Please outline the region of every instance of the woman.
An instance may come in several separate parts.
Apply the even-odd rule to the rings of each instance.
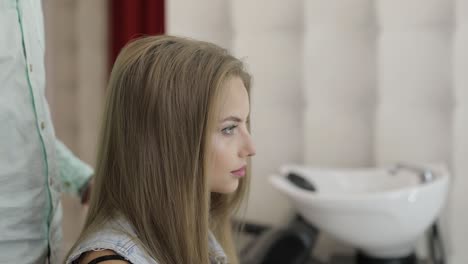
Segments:
[[[66,263],[154,263],[168,264],[195,263],[238,263],[232,239],[230,219],[247,193],[249,183],[248,168],[249,159],[255,152],[248,127],[250,76],[244,69],[242,62],[228,54],[226,50],[210,43],[169,36],[158,36],[141,38],[130,43],[123,49],[117,59],[111,74],[94,184],[89,211],[84,228],[78,240],[69,252]]]

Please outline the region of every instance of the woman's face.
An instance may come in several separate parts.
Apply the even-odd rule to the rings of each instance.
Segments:
[[[214,123],[208,137],[207,146],[207,155],[206,170],[209,188],[211,192],[224,193],[232,193],[237,189],[239,182],[246,174],[246,168],[248,157],[255,155],[255,149],[247,125],[250,110],[248,94],[242,80],[238,77],[232,77],[225,82],[218,101],[215,105],[214,119]]]

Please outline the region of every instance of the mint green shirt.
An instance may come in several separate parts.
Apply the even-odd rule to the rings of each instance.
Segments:
[[[45,263],[50,248],[50,264],[59,263],[58,255],[61,243],[61,221],[62,213],[60,199],[61,191],[77,194],[79,189],[86,184],[93,170],[74,156],[55,136],[48,105],[45,96],[45,73],[44,56],[45,44],[41,0],[0,0],[0,263]]]

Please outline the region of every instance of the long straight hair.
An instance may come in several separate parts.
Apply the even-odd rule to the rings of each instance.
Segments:
[[[111,220],[122,216],[132,225],[136,233],[135,242],[139,243],[151,257],[164,264],[196,263],[204,264],[209,263],[208,235],[211,230],[226,252],[230,263],[238,263],[232,236],[230,219],[248,192],[249,175],[240,181],[238,189],[232,194],[210,194],[205,176],[206,148],[209,127],[214,121],[214,105],[228,78],[239,76],[250,94],[250,76],[244,69],[242,62],[232,56],[224,49],[210,43],[172,36],[152,36],[138,39],[128,44],[120,53],[112,70],[107,91],[107,99],[97,158],[97,163],[90,205],[83,231],[72,249]]]

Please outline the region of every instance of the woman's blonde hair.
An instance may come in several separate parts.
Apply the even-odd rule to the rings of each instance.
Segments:
[[[225,250],[230,263],[238,263],[232,238],[230,218],[239,207],[242,199],[248,191],[249,176],[242,179],[237,190],[231,194],[220,194],[210,193],[204,173],[208,128],[213,121],[214,104],[227,78],[240,77],[249,93],[250,89],[250,76],[244,69],[243,63],[229,54],[226,50],[210,43],[172,36],[154,36],[137,39],[128,44],[120,53],[112,70],[108,87],[108,94],[102,129],[90,206],[83,230],[75,246],[105,225],[108,220],[123,216],[134,228],[137,242],[142,245],[149,255],[162,264],[209,263],[208,235],[211,230]]]

